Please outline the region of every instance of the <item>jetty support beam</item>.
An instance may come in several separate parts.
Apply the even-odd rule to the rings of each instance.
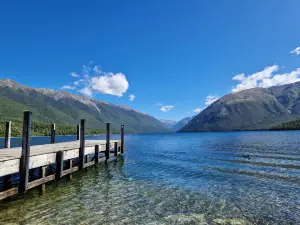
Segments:
[[[7,121],[9,122],[6,122],[5,137],[5,148],[10,148],[11,142],[11,121]]]
[[[55,143],[56,133],[56,127],[54,123],[52,124],[51,125],[51,139],[50,143],[53,144]]]
[[[81,119],[80,128],[80,140],[79,157],[79,170],[82,170],[84,168],[85,158],[85,119]]]
[[[98,164],[99,162],[99,145],[95,145],[95,164]]]
[[[31,129],[32,116],[32,112],[28,111],[25,111],[24,114],[23,124],[22,141],[22,149],[20,161],[20,175],[19,192],[22,193],[26,192],[28,187],[29,171],[29,163],[30,149]]]
[[[107,161],[109,159],[110,151],[110,123],[107,123],[106,126],[106,146],[105,155]]]
[[[56,154],[56,177],[55,175],[56,180],[58,180],[62,177],[63,167],[63,153],[62,151],[58,151]]]
[[[46,176],[46,170],[47,166],[44,166],[40,167],[41,174],[41,178],[44,179]],[[41,189],[40,187],[41,192],[45,192],[46,190],[46,183],[42,183],[44,184],[41,184]]]
[[[81,125],[77,124],[76,136],[76,140],[80,140],[80,126]]]
[[[118,154],[118,142],[114,142],[114,156],[117,156]]]
[[[5,131],[5,143],[4,148],[10,148],[11,144],[10,145],[11,141],[11,121],[7,121],[9,122],[6,122]],[[4,177],[4,189],[6,190],[10,188],[10,185],[11,175],[8,175]]]

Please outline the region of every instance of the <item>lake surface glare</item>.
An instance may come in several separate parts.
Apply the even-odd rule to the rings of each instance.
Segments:
[[[249,132],[203,133],[149,134],[125,135],[125,155],[107,165],[101,164],[85,171],[74,173],[72,181],[63,180],[47,184],[47,191],[41,195],[38,188],[30,190],[23,196],[19,196],[0,202],[0,224],[137,224],[300,224],[300,131],[291,131],[287,132]],[[33,137],[33,144],[49,143],[49,137]],[[74,137],[57,137],[57,141],[74,141]],[[13,145],[20,145],[20,139],[12,139]],[[104,139],[104,136],[89,137],[89,139]],[[117,134],[111,138],[120,138]],[[0,139],[1,145],[4,139]]]

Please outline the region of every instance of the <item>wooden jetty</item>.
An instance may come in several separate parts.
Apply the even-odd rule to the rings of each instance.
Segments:
[[[124,152],[124,125],[121,125],[121,140],[110,140],[110,124],[107,122],[106,129],[106,140],[85,140],[85,120],[82,118],[80,125],[77,125],[77,140],[70,142],[55,143],[55,124],[51,124],[51,131],[50,144],[30,146],[31,132],[31,119],[32,113],[26,110],[24,114],[22,140],[22,147],[10,148],[11,122],[6,122],[5,149],[0,149],[0,177],[4,177],[4,190],[0,194],[0,200],[17,194],[26,192],[29,189],[39,186],[41,186],[41,190],[45,190],[45,184],[50,181],[60,179],[64,176],[71,178],[71,173],[99,163],[100,162],[106,162],[117,157]],[[29,171],[34,169],[39,169],[41,174],[39,178],[29,181]],[[13,174],[19,174],[19,181],[17,187],[12,187],[11,183]],[[55,172],[48,174],[46,174],[47,167],[51,165],[55,165]],[[90,155],[95,155],[89,162]],[[76,166],[74,165],[76,160]]]

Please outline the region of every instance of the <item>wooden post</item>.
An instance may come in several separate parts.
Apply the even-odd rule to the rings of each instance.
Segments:
[[[47,166],[42,166],[44,167],[40,167],[41,173],[41,178],[45,178],[46,176],[46,170]],[[41,186],[41,190],[40,188],[41,192],[45,192],[46,188],[46,183],[43,183]]]
[[[118,154],[118,142],[115,142],[114,145],[114,156],[117,156]]]
[[[79,158],[79,170],[82,170],[84,166],[85,157],[84,159],[85,153],[85,119],[81,119],[80,128],[80,141]]]
[[[76,137],[77,139],[75,140],[80,140],[80,126],[78,123],[77,128]]]
[[[121,154],[125,153],[124,152],[124,125],[121,125]]]
[[[56,129],[56,128],[55,124],[51,124],[51,142],[49,143],[54,144],[55,143]]]
[[[94,155],[95,160],[95,164],[98,164],[99,162],[99,145],[95,145],[95,157]]]
[[[62,151],[58,151],[56,154],[56,172],[55,176],[57,180],[61,178],[62,177],[63,167],[63,153]]]
[[[89,161],[89,155],[85,155],[85,163],[88,163]],[[85,167],[85,171],[88,171],[88,169],[89,168]]]
[[[109,159],[110,151],[110,123],[107,123],[106,126],[106,148],[105,155],[107,161]]]
[[[72,159],[69,159],[68,162],[68,168],[71,169],[72,169],[73,165],[72,164]],[[72,180],[72,173],[68,174],[68,179],[71,180]]]
[[[5,138],[5,148],[10,148],[11,136],[11,121],[7,121],[9,122],[6,122]]]
[[[8,121],[7,123],[6,121],[5,137],[5,146],[3,147],[7,148],[10,148],[11,136],[11,121]],[[4,177],[4,189],[7,190],[11,187],[10,181],[11,179],[11,175],[8,175]]]
[[[7,190],[11,188],[11,184],[10,179],[11,181],[11,175],[7,175],[5,176],[4,177],[4,190]]]
[[[23,124],[22,141],[22,149],[20,161],[20,170],[19,168],[20,175],[19,192],[22,193],[27,191],[28,182],[29,174],[29,164],[30,148],[31,128],[32,116],[32,112],[28,111],[25,111],[24,114]]]

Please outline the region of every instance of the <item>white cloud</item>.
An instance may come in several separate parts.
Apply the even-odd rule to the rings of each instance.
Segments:
[[[131,94],[129,96],[129,100],[132,101],[135,99],[135,95]]]
[[[156,106],[162,106],[163,104],[159,102],[156,102]]]
[[[285,84],[294,83],[300,81],[300,68],[297,68],[296,70],[289,73],[279,74],[272,76],[274,77],[264,79],[259,83],[259,87],[263,87],[265,88],[273,86],[281,85]]]
[[[79,79],[72,84],[77,87],[79,92],[87,96],[91,96],[95,93],[99,93],[113,95],[121,97],[128,90],[129,84],[124,74],[120,73],[104,72],[99,65],[96,65],[92,60],[87,64],[82,65],[82,71],[80,75],[74,72],[69,74],[73,77],[78,77]]]
[[[87,96],[92,97],[93,94],[91,89],[88,87],[84,87],[84,88],[79,90],[79,92]]]
[[[80,84],[80,81],[77,81],[73,83],[76,87],[77,86]]]
[[[289,52],[292,54],[300,55],[300,47],[298,47],[293,50]]]
[[[105,75],[101,76],[93,77],[90,79],[90,83],[89,86],[91,90],[99,93],[106,94],[115,95],[121,97],[128,90],[129,84],[124,74],[120,73],[112,74],[114,73],[105,73]]]
[[[215,95],[209,95],[206,97],[205,104],[207,106],[208,106],[212,104],[214,102],[220,98],[219,96]]]
[[[76,88],[76,87],[68,85],[65,85],[61,87],[61,89],[68,90],[75,90]]]
[[[172,110],[175,106],[173,105],[166,105],[164,106],[163,106],[159,109],[163,112],[167,112]]]
[[[199,113],[204,109],[200,108],[196,108],[196,110],[195,108],[193,112],[195,113]]]
[[[70,76],[75,77],[80,77],[80,75],[74,72],[72,72],[71,71]]]
[[[96,65],[95,67],[94,65],[93,71],[96,73],[101,74],[102,72],[101,68],[99,67],[101,66]]]
[[[241,74],[239,74],[233,77],[232,80],[234,80],[241,81],[245,79],[245,74],[243,73]]]
[[[279,65],[274,65],[272,66],[266,67],[265,69],[259,72],[257,72],[248,76],[245,76],[245,74],[241,74],[237,75],[231,79],[241,82],[237,86],[232,89],[232,92],[235,92],[253,88],[258,87],[269,88],[267,87],[281,85],[295,82],[300,81],[300,67],[295,70],[289,73],[279,74],[273,74],[279,69]]]

